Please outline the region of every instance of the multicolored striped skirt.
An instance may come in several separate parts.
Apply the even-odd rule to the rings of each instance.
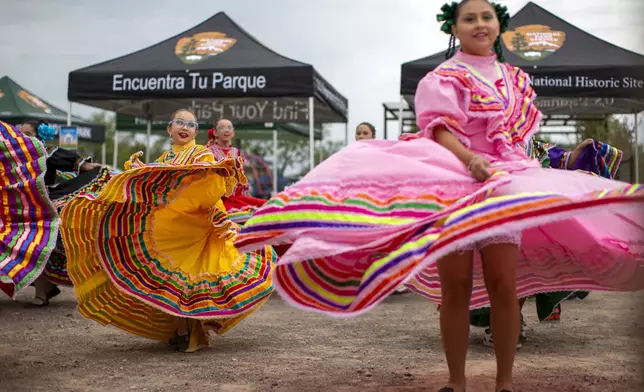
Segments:
[[[47,153],[44,145],[36,139],[24,136],[8,124],[0,121],[0,289],[12,298],[22,289],[30,284],[40,275],[55,246],[58,233],[59,219],[56,209],[49,199],[44,182]]]
[[[81,314],[104,325],[111,324],[134,334],[165,342],[174,335],[178,318],[200,320],[199,334],[210,328],[221,335],[261,306],[273,292],[272,274],[276,258],[271,247],[263,247],[256,251],[242,254],[233,245],[230,221],[225,214],[221,200],[226,187],[224,177],[232,175],[232,161],[224,161],[216,164],[179,166],[157,164],[127,171],[113,177],[99,193],[82,193],[70,201],[62,212],[62,233],[68,260],[68,270],[77,294]]]
[[[74,187],[75,191],[71,192],[63,197],[52,201],[59,212],[77,195],[81,193],[98,193],[102,188],[111,178],[115,173],[106,168],[99,168],[86,173],[86,176],[77,176],[73,173],[65,172],[57,172],[59,178],[65,181],[73,181],[82,180],[82,183]],[[67,257],[62,239],[59,233],[58,239],[46,265],[42,275],[55,285],[65,285],[70,286],[73,284],[69,276],[67,269]],[[76,189],[79,185],[81,187]]]
[[[403,284],[415,292],[441,304],[441,294],[437,265],[438,260],[451,253],[485,242],[493,237],[521,238],[521,254],[517,267],[517,294],[521,298],[544,292],[585,290],[632,291],[644,289],[644,187],[574,172],[541,168],[538,161],[496,162],[492,164],[493,177],[485,183],[474,182],[462,163],[448,151],[430,140],[419,139],[405,142],[375,141],[355,143],[326,160],[297,183],[269,200],[245,225],[236,243],[242,250],[251,250],[264,245],[291,244],[279,261],[275,271],[276,288],[282,297],[295,306],[338,316],[356,315],[373,307]],[[479,254],[475,253],[471,310],[489,306]]]

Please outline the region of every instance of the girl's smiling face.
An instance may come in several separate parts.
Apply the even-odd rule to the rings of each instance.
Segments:
[[[500,24],[493,6],[487,0],[469,0],[461,3],[458,9],[456,23],[452,28],[452,32],[459,41],[461,45],[461,50],[465,53],[478,56],[487,56],[491,54],[494,44],[500,33]]]
[[[171,138],[173,145],[184,145],[194,140],[196,136],[198,128],[198,124],[194,115],[190,112],[186,110],[181,110],[175,113],[167,128],[167,132]]]

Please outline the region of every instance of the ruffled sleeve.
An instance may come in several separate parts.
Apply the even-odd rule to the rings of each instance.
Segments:
[[[215,157],[212,151],[208,148],[204,146],[199,145],[196,150],[195,153],[195,157],[193,163],[215,163],[216,161]]]
[[[451,82],[439,76],[432,72],[425,76],[421,81],[418,86],[415,97],[415,105],[417,116],[417,123],[420,130],[419,136],[434,139],[434,133],[437,128],[444,128],[449,131],[461,141],[467,147],[471,147],[470,139],[465,129],[468,120],[466,104],[459,89]]]
[[[549,165],[551,168],[562,169],[566,169],[570,153],[558,146],[554,146],[547,150],[548,152]]]
[[[139,160],[142,155],[143,157],[143,153],[142,151],[138,151],[130,156],[129,160],[124,163],[124,168],[126,171],[129,170],[139,168],[144,166],[143,162]],[[158,162],[162,162],[166,154],[165,153],[156,161]]]

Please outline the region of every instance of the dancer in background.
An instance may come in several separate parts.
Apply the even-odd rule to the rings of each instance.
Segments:
[[[172,144],[171,150],[165,153],[153,164],[144,164],[138,160],[139,152],[126,165],[126,172],[117,175],[98,193],[82,193],[68,203],[61,216],[63,238],[68,254],[68,269],[77,294],[81,315],[105,325],[110,324],[139,336],[164,341],[183,352],[194,352],[208,345],[207,330],[223,334],[260,307],[273,291],[272,272],[276,257],[270,246],[243,255],[232,245],[236,232],[221,200],[224,195],[230,195],[238,182],[246,182],[239,159],[223,159],[217,163],[210,149],[194,143],[198,128],[194,114],[190,110],[182,109],[173,114],[167,128]]]
[[[232,158],[238,160],[243,168],[243,155],[240,150],[232,146],[231,141],[235,135],[235,131],[231,121],[224,119],[220,119],[215,123],[215,128],[208,131],[208,137],[209,141],[207,146],[211,149],[217,162],[225,159]],[[238,225],[243,225],[252,215],[256,209],[265,204],[266,200],[253,197],[248,195],[249,188],[247,183],[243,184],[239,183],[235,188],[231,195],[222,198],[231,220]]]
[[[355,141],[368,140],[376,140],[376,129],[371,123],[367,122],[362,122],[356,127],[355,134]],[[395,290],[394,294],[401,294],[405,293],[409,291],[406,286],[402,285]]]
[[[355,141],[363,140],[367,140],[376,139],[376,132],[375,127],[371,124],[367,122],[362,122],[356,127],[355,134]]]
[[[442,6],[443,31],[450,34],[449,59],[421,80],[414,100],[420,132],[401,141],[377,140],[352,144],[332,156],[258,210],[246,224],[235,242],[243,251],[274,243],[293,243],[281,258],[275,270],[276,287],[282,297],[295,306],[338,316],[358,315],[373,308],[404,282],[416,292],[441,304],[440,325],[449,373],[443,392],[462,392],[466,390],[465,365],[469,340],[469,310],[491,305],[491,323],[497,367],[495,392],[513,392],[513,370],[520,325],[520,313],[517,299],[544,292],[588,290],[627,291],[644,290],[643,257],[641,239],[644,235],[644,187],[572,171],[545,169],[525,153],[525,145],[537,131],[542,116],[534,102],[536,96],[527,73],[504,62],[499,35],[509,27],[507,8],[482,0],[465,0]],[[462,47],[456,49],[457,37]]]
[[[91,157],[82,157],[75,152],[51,144],[46,146],[47,150],[45,181],[49,197],[60,212],[67,203],[78,193],[82,191],[98,191],[111,177],[109,170],[96,163],[92,163]],[[67,273],[65,252],[62,240],[59,235],[55,248],[51,253],[43,272],[34,283],[35,289],[35,297],[29,305],[31,307],[43,307],[49,305],[49,301],[60,293],[59,285],[72,285]],[[29,120],[21,125],[20,130],[24,135],[37,138],[45,144],[55,140],[56,130],[48,124],[34,120]],[[63,174],[69,172],[72,176]]]
[[[533,138],[527,143],[526,152],[529,158],[537,159],[544,168],[551,168],[567,170],[578,170],[610,179],[614,179],[617,172],[623,156],[623,152],[616,148],[604,143],[590,139],[585,140],[571,151],[567,151],[553,144],[541,142]],[[558,321],[561,316],[561,302],[569,298],[576,297],[582,299],[587,296],[588,292],[577,292],[565,291],[563,292],[539,293],[534,296],[539,321]],[[483,344],[492,348],[494,343],[490,327],[490,308],[482,308],[470,311],[470,323],[474,326],[486,328],[484,336]],[[517,344],[517,348],[521,347],[527,338],[523,314],[521,314],[521,324],[519,340]],[[522,310],[527,298],[520,298],[519,303],[520,310]]]
[[[59,219],[56,209],[49,199],[45,184],[47,151],[43,143],[36,138],[24,135],[5,122],[0,122],[0,289],[11,298],[15,298],[16,294],[36,280],[44,268],[55,245],[58,232]]]

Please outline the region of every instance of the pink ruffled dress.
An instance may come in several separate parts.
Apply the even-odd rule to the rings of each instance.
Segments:
[[[527,74],[517,68],[497,62],[495,57],[474,57],[460,53],[428,74],[419,84],[416,96],[417,122],[420,132],[401,141],[364,141],[350,145],[318,166],[297,183],[274,197],[249,220],[238,237],[237,246],[246,251],[266,245],[293,244],[278,262],[274,277],[277,290],[290,304],[335,315],[354,315],[370,309],[402,284],[440,304],[441,294],[436,263],[442,256],[466,249],[479,249],[489,242],[520,242],[521,255],[517,268],[517,289],[519,298],[550,291],[579,290],[632,291],[644,289],[644,187],[581,173],[544,168],[526,155],[525,144],[538,129],[541,114],[534,104],[535,94]],[[484,183],[476,182],[456,156],[432,139],[437,127],[445,127],[471,150],[492,162],[493,176]],[[475,258],[471,309],[489,305],[479,256]]]

